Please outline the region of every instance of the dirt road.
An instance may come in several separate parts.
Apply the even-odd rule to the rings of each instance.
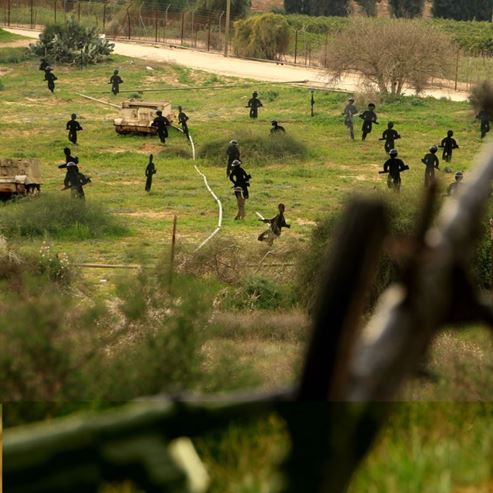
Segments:
[[[311,68],[240,59],[232,57],[227,58],[219,54],[196,51],[188,49],[166,47],[157,45],[115,41],[115,53],[152,62],[167,62],[218,74],[262,81],[275,82],[306,81],[307,87],[312,87],[339,90],[353,92],[361,89],[361,78],[349,75],[338,81],[329,81],[329,77],[324,70]],[[445,88],[432,88],[422,93],[422,96],[429,96],[437,98],[447,98],[454,101],[464,101],[468,99],[469,93],[465,91],[457,91]],[[7,31],[33,38],[37,38],[40,32],[20,29],[6,29]],[[410,89],[407,94],[413,94]]]

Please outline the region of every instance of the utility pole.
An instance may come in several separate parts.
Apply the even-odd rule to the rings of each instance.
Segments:
[[[224,56],[228,58],[229,42],[230,23],[231,7],[231,0],[226,0],[226,12],[225,31],[224,40],[225,44],[224,49]]]

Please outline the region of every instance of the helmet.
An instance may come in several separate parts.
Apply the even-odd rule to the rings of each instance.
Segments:
[[[369,103],[368,105],[369,109],[371,106],[371,108],[375,108],[375,104],[373,103]]]
[[[157,110],[156,113],[159,117],[160,116],[162,115],[162,111],[161,110]]]
[[[63,149],[64,154],[65,153],[66,154],[70,154],[70,148],[66,147]]]
[[[238,145],[238,141],[236,140],[231,140],[229,143],[232,145]]]
[[[72,119],[76,119],[77,117],[78,116],[74,113],[72,113],[71,116]]]
[[[433,146],[430,146],[429,150],[431,153],[435,153],[439,150],[438,149],[436,145],[431,145]]]
[[[72,161],[69,162],[65,165],[68,167],[76,166],[76,163]]]
[[[349,102],[353,102],[356,100],[352,97],[351,97],[349,98],[348,99]]]
[[[117,75],[119,72],[116,68],[114,71],[114,75]]]
[[[389,155],[393,157],[396,157],[398,155],[398,151],[396,149],[392,149],[391,151],[390,149]]]
[[[241,161],[240,161],[237,159],[236,159],[232,161],[231,166],[236,167],[236,166],[240,166],[241,165]]]
[[[277,125],[278,124],[277,120],[272,120],[271,123],[273,125]]]
[[[454,133],[452,130],[449,130],[447,133],[448,136],[451,137],[455,134]]]
[[[258,94],[256,91],[252,93],[252,96],[256,97]]]
[[[392,122],[388,122],[388,126],[389,128],[393,128],[394,127],[394,123]]]
[[[463,179],[463,173],[461,171],[457,171],[459,172],[456,172],[455,177],[456,180],[460,180]]]

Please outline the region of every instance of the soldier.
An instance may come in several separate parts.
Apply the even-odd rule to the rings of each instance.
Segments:
[[[183,132],[186,136],[189,141],[190,139],[189,134],[187,120],[188,122],[189,118],[183,111],[181,106],[179,106],[178,123],[181,124]]]
[[[387,183],[389,188],[394,190],[396,192],[400,192],[401,181],[400,172],[410,169],[402,160],[397,158],[399,152],[395,149],[392,149],[389,154],[391,158],[384,163],[384,169],[382,173],[388,173],[388,178]]]
[[[42,58],[40,61],[39,70],[46,71],[47,67],[49,67],[49,64],[45,58]]]
[[[255,119],[258,117],[258,108],[263,107],[263,105],[259,99],[257,98],[258,94],[257,92],[252,92],[252,97],[248,102],[246,107],[250,108],[250,112],[249,114],[250,118]]]
[[[238,211],[235,220],[245,219],[245,203],[249,196],[248,188],[250,185],[249,181],[251,177],[241,166],[241,162],[235,159],[232,163],[232,169],[229,178],[233,184],[234,191],[237,201]]]
[[[445,161],[449,163],[452,161],[452,157],[453,149],[458,149],[459,147],[456,141],[453,137],[454,133],[451,129],[447,133],[447,137],[442,140],[440,147],[443,148],[443,153],[442,157]]]
[[[359,117],[363,119],[362,132],[362,141],[366,140],[367,135],[372,131],[372,123],[378,124],[377,120],[377,116],[375,112],[374,113],[375,108],[375,104],[370,103],[367,110],[363,112]]]
[[[64,181],[64,189],[70,188],[73,197],[78,198],[85,199],[85,194],[83,189],[83,185],[91,182],[91,179],[80,173],[79,169],[76,163],[72,161],[70,161],[65,164],[58,167],[61,168],[66,168],[67,172]]]
[[[77,116],[74,112],[72,115],[71,113],[71,120],[68,121],[66,125],[66,130],[68,130],[68,140],[72,142],[73,144],[77,144],[77,132],[83,130],[83,129],[77,120],[76,121]]]
[[[275,239],[279,238],[281,234],[281,230],[283,227],[290,228],[290,225],[287,224],[284,217],[285,207],[281,202],[278,206],[279,213],[275,217],[271,219],[260,219],[262,222],[270,224],[270,228],[259,235],[258,240],[267,242],[271,247]]]
[[[149,161],[145,171],[146,180],[145,189],[146,193],[151,191],[153,175],[156,174],[156,170],[155,166],[153,162],[153,156],[152,153],[149,157]]]
[[[354,140],[353,116],[357,114],[358,111],[354,104],[355,101],[353,97],[348,98],[348,103],[344,109],[343,114],[345,116],[344,123],[347,128],[348,128],[351,139]]]
[[[44,80],[48,82],[48,89],[53,93],[54,93],[55,85],[55,81],[58,80],[57,78],[52,71],[52,69],[49,65],[45,70],[45,75]]]
[[[76,164],[79,162],[78,157],[73,157],[71,154],[71,150],[67,147],[64,148],[65,160],[65,164],[72,161],[73,162]],[[60,165],[59,168],[65,167],[64,165]]]
[[[157,116],[154,120],[151,125],[152,126],[157,128],[157,133],[162,143],[165,143],[166,139],[168,136],[167,126],[170,126],[171,124],[169,120],[166,117],[162,116],[162,112],[163,111],[159,110],[155,112]]]
[[[227,164],[227,168],[226,173],[228,178],[229,177],[231,172],[231,168],[233,161],[237,160],[240,161],[240,151],[238,145],[238,141],[234,140],[231,140],[226,151],[227,157],[228,159]]]
[[[391,150],[395,148],[395,140],[402,138],[394,128],[393,130],[394,124],[393,122],[389,122],[387,129],[383,132],[382,137],[378,140],[384,140],[385,142],[384,148],[386,153],[390,153],[390,149]]]
[[[461,187],[461,183],[463,179],[463,173],[459,171],[455,173],[455,182],[454,182],[448,186],[447,191],[447,195],[449,196],[453,196],[457,193],[457,189]]]
[[[481,110],[476,117],[476,119],[480,120],[481,124],[481,139],[483,139],[490,130],[490,124],[488,112],[485,110]]]
[[[112,86],[111,90],[114,95],[117,95],[119,92],[119,85],[124,82],[123,81],[119,75],[119,71],[118,70],[114,70],[113,74],[110,78],[109,84],[113,85]]]
[[[422,158],[422,163],[426,166],[425,171],[425,178],[424,183],[425,187],[429,187],[435,180],[435,169],[439,169],[439,160],[436,154],[438,150],[437,146],[433,145],[429,149],[429,153],[425,155],[423,159]]]
[[[273,120],[271,121],[272,127],[270,130],[270,134],[272,135],[277,134],[284,133],[286,132],[284,127],[279,125],[277,121],[275,120]]]

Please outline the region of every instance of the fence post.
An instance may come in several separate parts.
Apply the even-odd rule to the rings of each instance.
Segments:
[[[184,22],[185,18],[184,11],[182,11],[181,16],[181,42],[180,40],[181,45],[183,45],[184,33]]]
[[[171,289],[172,279],[173,281],[174,263],[175,253],[176,237],[177,217],[178,216],[174,215],[173,222],[172,237],[171,248],[170,257],[169,278],[169,286]]]
[[[209,16],[208,23],[208,30],[207,47],[207,51],[210,51],[211,32],[211,23],[210,18]]]
[[[158,11],[156,8],[155,13],[155,42],[159,41],[158,40]]]
[[[7,25],[10,26],[11,12],[11,0],[8,0],[7,5]]]
[[[105,0],[103,3],[103,34],[105,30],[106,18],[106,13],[107,1]]]
[[[54,23],[58,22],[57,21],[57,0],[54,0]]]
[[[78,3],[78,15],[77,13],[78,18],[78,22],[80,23],[81,11],[81,0],[79,0]]]
[[[298,30],[295,30],[295,39],[294,56],[294,62],[296,65],[297,61],[297,53],[298,35]]]
[[[190,38],[191,40],[191,44],[193,47],[194,29],[194,19],[195,9],[192,10],[191,21],[191,34]]]
[[[131,37],[131,25],[129,9],[127,9],[127,15],[128,33],[128,39],[132,38]]]
[[[327,68],[328,49],[328,33],[326,33],[325,42],[325,52],[324,67]]]
[[[34,27],[34,14],[33,1],[35,0],[30,0],[30,25],[32,30]]]
[[[457,52],[456,61],[455,80],[455,85],[454,87],[456,92],[458,88],[459,64],[460,50],[461,49],[458,49]]]

